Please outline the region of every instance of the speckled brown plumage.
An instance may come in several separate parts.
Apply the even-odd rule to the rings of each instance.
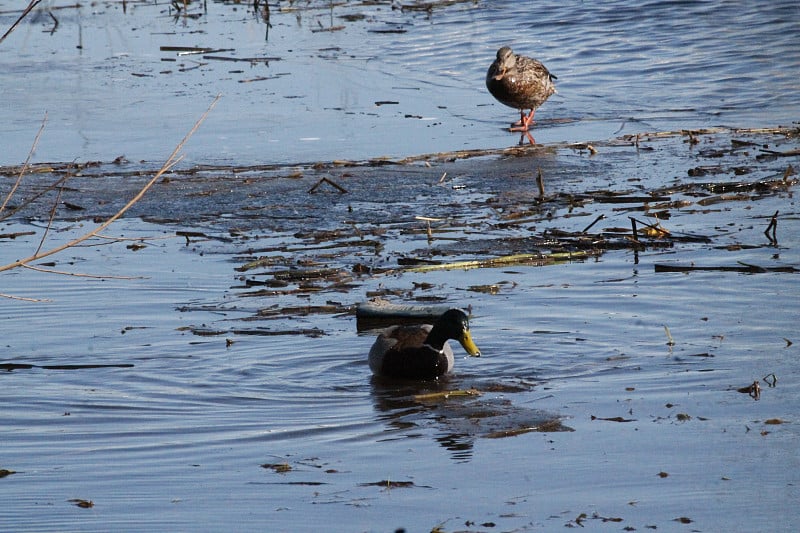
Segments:
[[[534,112],[556,91],[553,81],[556,79],[540,61],[527,57],[514,54],[511,48],[503,47],[498,50],[496,59],[489,68],[486,78],[486,84],[489,91],[497,100],[505,105],[519,110],[521,115],[520,121],[511,125],[511,131],[527,131],[533,121]],[[527,115],[523,111],[527,109],[531,112]]]

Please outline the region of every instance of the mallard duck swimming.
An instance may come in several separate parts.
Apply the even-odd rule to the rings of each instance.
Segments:
[[[468,318],[465,312],[459,309],[449,309],[432,325],[428,324],[401,326],[392,326],[381,332],[369,352],[369,365],[374,375],[412,379],[434,379],[450,371],[454,364],[454,354],[447,341],[451,339],[457,340],[470,356],[481,356],[480,351],[471,338]]]
[[[556,91],[553,80],[558,79],[538,60],[519,55],[515,55],[510,47],[503,47],[498,50],[496,59],[489,68],[486,78],[486,85],[489,91],[498,101],[507,106],[519,109],[521,116],[520,121],[511,125],[510,131],[526,132],[533,121],[535,111],[540,106]],[[529,109],[530,113],[526,117],[524,109]]]

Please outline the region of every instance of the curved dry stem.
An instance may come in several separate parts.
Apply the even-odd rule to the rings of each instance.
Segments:
[[[18,19],[14,23],[0,38],[0,44],[4,41],[8,35],[10,35],[19,24],[30,12],[34,8],[42,1],[40,0],[31,0],[30,2]]]
[[[0,272],[6,271],[25,266],[30,262],[50,256],[77,245],[96,236],[118,219],[142,198],[147,191],[167,172],[184,157],[177,155],[188,140],[193,135],[215,106],[221,97],[219,93],[207,109],[173,151],[159,170],[140,190],[123,208],[93,230],[73,240],[49,250],[38,252],[31,256],[0,266]]]
[[[24,164],[20,170],[19,174],[15,183],[0,206],[0,214],[4,211],[8,203],[11,199],[20,185],[22,178],[28,167],[31,159],[38,143],[47,121],[48,115],[46,111],[41,125],[36,135],[33,143]]]

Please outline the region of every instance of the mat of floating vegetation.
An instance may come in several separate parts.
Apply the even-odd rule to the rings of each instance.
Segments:
[[[633,254],[654,249],[776,246],[780,242],[782,214],[774,199],[790,197],[797,185],[800,128],[724,129],[720,128],[628,135],[604,141],[462,151],[360,161],[300,162],[293,165],[223,166],[202,165],[171,169],[127,214],[170,226],[190,247],[235,258],[233,291],[239,297],[265,303],[245,321],[314,314],[354,313],[365,282],[437,271],[526,266],[549,266],[596,259],[613,250],[626,250]],[[23,167],[0,167],[0,180],[20,183],[0,218],[47,218],[54,212],[54,220],[103,220],[117,212],[155,172],[144,165],[118,160],[112,162],[40,163]],[[657,272],[711,268],[752,273],[763,271],[796,272],[798,266],[724,265],[673,265],[658,263]],[[231,333],[321,335],[319,330],[238,327],[223,331],[197,329],[197,334],[210,335]],[[365,292],[366,296],[418,301],[425,282],[415,282],[414,290],[394,289],[385,284]],[[763,219],[764,238],[749,243],[736,235],[736,228]],[[288,304],[283,297],[307,297],[324,295],[324,301],[306,305]],[[504,288],[474,286],[471,291],[494,293]],[[771,210],[757,213],[760,203],[769,203]],[[736,214],[747,207],[748,222]],[[429,304],[443,303],[428,294]]]

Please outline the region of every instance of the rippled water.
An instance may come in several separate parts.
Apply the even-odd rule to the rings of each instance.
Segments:
[[[243,5],[209,3],[206,11],[196,4],[190,11],[197,19],[178,17],[168,4],[129,2],[125,13],[120,3],[98,3],[85,8],[53,10],[60,24],[51,36],[52,20],[43,12],[20,26],[2,45],[0,80],[7,112],[4,163],[23,161],[46,110],[49,123],[37,153],[40,160],[111,159],[123,154],[132,161],[164,158],[218,92],[224,99],[186,150],[188,159],[195,162],[222,161],[246,164],[395,156],[466,148],[505,147],[517,141],[503,129],[514,119],[514,111],[494,101],[484,87],[485,72],[500,45],[510,44],[519,52],[540,58],[558,77],[558,93],[540,109],[537,142],[602,140],[616,133],[724,125],[744,127],[788,125],[800,115],[797,79],[800,69],[800,7],[789,1],[744,4],[712,1],[707,2],[650,2],[633,6],[626,2],[465,2],[428,13],[349,3],[329,9],[326,2],[298,3],[314,8],[283,12],[273,5],[268,33],[262,18]],[[231,62],[161,51],[162,46],[199,46],[224,50],[206,55],[234,58],[279,58],[267,63]],[[19,14],[0,7],[0,23],[8,27]],[[341,25],[340,31],[317,31]],[[352,22],[340,17],[364,16]]]
[[[689,147],[679,137],[638,149],[608,147],[594,157],[566,149],[531,155],[515,168],[504,159],[450,169],[450,180],[440,186],[438,168],[412,167],[395,183],[380,172],[341,179],[354,192],[302,202],[316,176],[306,175],[253,189],[216,212],[217,197],[175,193],[173,213],[195,207],[197,228],[213,238],[186,243],[173,226],[126,219],[114,226],[114,234],[149,238],[138,252],[124,242],[73,249],[58,258],[54,268],[107,277],[75,279],[26,270],[0,273],[1,293],[53,300],[37,303],[0,299],[5,364],[35,364],[0,374],[0,468],[17,472],[0,478],[1,528],[18,531],[239,530],[431,531],[548,531],[581,525],[592,530],[797,530],[798,456],[797,273],[655,273],[653,263],[784,266],[800,265],[795,189],[758,198],[675,210],[666,225],[674,231],[713,236],[713,244],[689,244],[639,253],[624,250],[569,264],[362,277],[355,288],[273,298],[244,298],[237,268],[248,256],[291,242],[299,259],[319,256],[297,227],[335,228],[385,217],[385,257],[427,246],[423,233],[408,231],[413,216],[441,209],[455,222],[454,238],[503,238],[490,198],[534,198],[534,186],[517,172],[528,163],[545,169],[548,191],[570,194],[603,189],[631,193],[677,182],[729,139]],[[171,18],[167,4],[104,4],[54,11],[61,24],[51,36],[49,17],[32,18],[0,46],[0,83],[8,106],[1,165],[23,161],[45,108],[50,117],[35,159],[160,159],[219,90],[226,96],[186,149],[192,162],[293,162],[513,145],[519,140],[502,129],[515,113],[492,101],[482,85],[485,69],[500,43],[537,54],[559,77],[559,94],[538,113],[537,142],[606,139],[619,133],[716,125],[758,126],[792,122],[798,115],[798,7],[788,1],[757,7],[718,2],[628,4],[476,2],[425,13],[403,13],[381,4],[283,14],[274,9],[267,43],[264,24],[245,7],[212,3],[200,20]],[[370,290],[396,289],[399,301],[431,296],[474,309],[473,332],[484,357],[457,359],[455,373],[441,384],[401,385],[371,380],[365,358],[373,335],[357,332],[354,316],[317,314],[248,321],[261,308],[362,301]],[[578,231],[603,211],[608,227],[629,225],[630,211],[592,206],[560,207],[520,228],[518,232]],[[215,62],[181,73],[159,45],[234,47],[237,56],[278,55],[269,66]],[[0,224],[0,233],[35,232],[0,242],[1,264],[32,253],[44,232],[42,220],[18,219]],[[484,396],[438,403],[415,400],[414,394],[474,387]],[[61,242],[86,230],[91,222],[56,221],[47,243]],[[776,179],[797,156],[767,162],[743,179]],[[312,32],[341,12],[368,15],[337,32]],[[570,430],[502,436],[556,418]],[[780,210],[780,246],[765,246],[764,225]],[[736,390],[758,380],[764,390],[758,402]],[[1,6],[0,26],[8,27],[18,15]],[[752,165],[755,149],[724,164]],[[285,73],[275,79],[245,83],[238,80]],[[248,335],[261,327],[289,335]],[[245,205],[254,215],[229,222]],[[92,500],[93,508],[79,508],[72,499]],[[191,333],[204,330],[228,332],[208,337]],[[474,289],[496,284],[497,295]],[[381,262],[366,252],[358,260]]]
[[[36,364],[1,374],[0,403],[3,418],[1,467],[17,472],[0,479],[3,515],[14,530],[224,530],[236,521],[238,530],[429,530],[440,524],[446,530],[550,530],[582,522],[596,529],[687,527],[674,520],[686,517],[697,530],[735,530],[746,524],[791,532],[799,517],[789,507],[796,499],[798,368],[796,364],[797,273],[655,273],[653,263],[781,267],[799,264],[796,198],[787,193],[676,210],[665,224],[675,232],[713,236],[713,245],[698,243],[640,252],[638,265],[631,250],[608,252],[596,260],[543,267],[517,265],[503,268],[358,277],[350,289],[247,299],[235,268],[253,253],[263,254],[283,243],[296,247],[298,260],[323,257],[319,244],[296,233],[301,220],[266,220],[242,234],[222,230],[229,222],[206,218],[207,204],[198,203],[198,229],[213,237],[188,243],[170,227],[125,218],[113,234],[147,238],[145,248],[134,252],[127,241],[74,249],[58,259],[55,269],[107,276],[82,280],[24,270],[3,273],[4,292],[53,301],[32,303],[0,299],[7,364]],[[485,356],[457,359],[455,374],[440,384],[406,385],[372,380],[365,360],[372,334],[357,334],[353,315],[291,314],[251,321],[258,310],[336,302],[354,304],[379,288],[398,291],[400,302],[435,296],[474,309],[473,334]],[[689,149],[679,138],[648,144],[649,151],[607,148],[593,158],[565,150],[532,161],[545,167],[553,187],[576,194],[586,188],[577,175],[605,188],[652,187],[712,156],[676,157]],[[449,167],[457,179],[438,186],[440,168],[419,169],[420,178],[401,185],[424,208],[442,204],[456,223],[469,215],[485,222],[486,231],[475,234],[472,225],[452,234],[475,243],[502,235],[496,218],[487,217],[487,198],[530,196],[531,183],[510,170],[509,160]],[[423,234],[395,221],[405,202],[388,194],[370,203],[372,211],[386,214],[385,255],[394,262],[399,252],[426,246]],[[564,230],[585,227],[599,211],[607,213],[609,228],[627,221],[628,212],[591,204],[575,211],[563,207],[533,224]],[[382,183],[379,169],[347,180],[355,195],[316,197],[335,223],[366,189],[358,180]],[[3,240],[3,258],[28,255],[43,235],[41,223],[4,223],[2,234],[34,230],[34,235]],[[413,399],[415,394],[468,388],[482,390],[483,396],[438,402]],[[57,222],[48,237],[48,247],[82,233],[90,223]],[[763,225],[773,211],[781,209],[780,247],[764,246]],[[748,180],[779,176],[785,162],[776,159],[748,175]],[[756,380],[764,387],[760,401],[736,390]],[[308,176],[289,180],[302,192],[315,180]],[[514,435],[518,429],[549,424],[545,431]],[[91,509],[75,507],[73,499],[92,500]],[[195,193],[175,193],[175,201],[183,203]],[[778,378],[775,388],[761,380],[772,373]],[[199,336],[192,331],[223,331],[223,335]],[[496,295],[473,288],[495,284]],[[309,220],[322,220],[309,205]],[[252,334],[267,329],[288,335]]]

